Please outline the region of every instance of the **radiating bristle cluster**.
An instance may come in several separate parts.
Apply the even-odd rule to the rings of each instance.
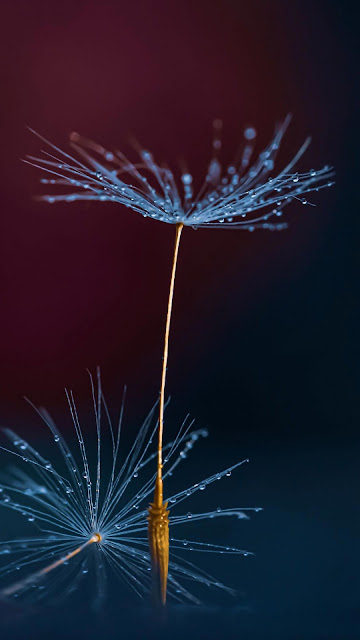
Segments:
[[[169,168],[157,164],[149,151],[140,148],[138,162],[132,162],[120,151],[111,152],[76,133],[70,136],[70,145],[78,154],[82,162],[64,152],[39,136],[45,142],[53,149],[54,153],[44,151],[41,157],[28,156],[28,162],[55,176],[51,179],[43,179],[42,183],[70,187],[74,190],[70,193],[41,196],[48,202],[87,200],[112,201],[126,206],[146,217],[172,224],[182,224],[193,228],[206,227],[230,227],[252,231],[258,228],[272,230],[285,228],[286,224],[278,220],[282,216],[284,207],[293,201],[313,205],[307,200],[308,194],[332,185],[333,169],[326,165],[322,169],[303,172],[294,172],[294,167],[310,143],[309,137],[289,163],[275,176],[273,172],[279,147],[290,120],[289,115],[276,130],[271,142],[251,165],[256,137],[255,128],[247,127],[244,132],[244,142],[242,148],[232,163],[225,167],[219,161],[222,121],[214,120],[213,154],[202,187],[194,196],[192,174],[182,173],[180,186]]]
[[[2,579],[2,596],[48,597],[73,590],[88,573],[92,558],[99,573],[111,569],[141,597],[151,592],[150,557],[147,532],[148,503],[154,492],[155,478],[154,467],[157,455],[153,440],[157,427],[154,407],[142,425],[128,455],[122,458],[120,443],[122,410],[117,428],[113,427],[101,390],[99,377],[98,389],[93,388],[96,435],[96,459],[90,464],[87,447],[72,393],[67,393],[75,431],[76,448],[69,446],[46,411],[37,409],[49,429],[56,449],[53,462],[45,457],[26,440],[5,428],[5,434],[11,445],[0,449],[7,455],[21,463],[0,483],[0,506],[11,510],[20,517],[24,517],[35,529],[35,533],[25,538],[0,542],[0,575]],[[171,478],[198,442],[208,434],[205,430],[191,431],[192,423],[185,421],[174,441],[164,446],[164,477],[168,494],[166,499],[171,511],[169,519],[172,536],[168,581],[168,595],[181,601],[198,602],[197,597],[181,584],[181,578],[189,579],[193,582],[228,590],[223,584],[178,557],[178,549],[188,552],[202,551],[246,555],[250,553],[236,548],[201,542],[183,540],[173,537],[174,527],[202,520],[210,523],[213,518],[233,516],[240,519],[247,518],[246,512],[259,509],[237,508],[190,513],[179,510],[180,504],[216,481],[230,476],[232,471],[243,465],[245,460],[175,493],[170,492]],[[106,451],[111,454],[111,466],[102,463]],[[101,581],[94,591],[101,597]],[[61,565],[69,565],[68,570],[57,568]],[[172,558],[172,549],[177,550]]]

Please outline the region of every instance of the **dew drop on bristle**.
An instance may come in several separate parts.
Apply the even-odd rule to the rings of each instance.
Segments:
[[[192,178],[191,174],[187,173],[186,173],[181,176],[181,179],[184,185],[190,185],[192,182]]]
[[[256,136],[256,132],[255,128],[251,127],[247,127],[244,131],[244,136],[246,140],[253,140]]]

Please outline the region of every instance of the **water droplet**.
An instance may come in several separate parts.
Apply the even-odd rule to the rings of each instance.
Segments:
[[[173,497],[169,499],[169,502],[173,504],[176,503],[176,497]]]
[[[54,437],[54,441],[57,442],[59,442],[60,438],[58,435],[55,435]]]
[[[88,573],[88,569],[83,569],[82,572],[83,574],[87,574]]]
[[[190,519],[192,518],[192,513],[190,512],[187,513],[187,518]]]
[[[200,484],[199,487],[200,490],[205,490],[206,486],[205,484]]]
[[[274,163],[272,159],[269,159],[264,162],[264,165],[268,170],[272,170],[274,167]]]
[[[217,513],[220,513],[221,512],[221,508],[219,507],[216,509]]]
[[[22,450],[26,450],[27,449],[27,445],[26,443],[22,443],[20,446],[21,451]]]
[[[191,174],[187,173],[186,173],[181,176],[181,179],[184,185],[190,185],[192,182],[192,178]]]
[[[45,466],[46,469],[48,470],[52,468],[52,467],[51,463],[47,463]]]
[[[244,136],[246,140],[251,140],[255,138],[256,136],[256,130],[252,127],[247,127],[244,132]]]
[[[35,521],[35,517],[33,516],[29,516],[28,519],[29,522],[33,522]]]
[[[187,546],[188,544],[187,540],[183,540],[183,546]]]
[[[138,473],[136,470],[133,475],[134,478],[137,478],[138,477]]]
[[[305,205],[307,204],[307,200],[305,199],[306,198],[302,199],[302,204]]]
[[[142,150],[141,153],[141,157],[145,160],[152,160],[152,155],[149,151],[145,150]]]
[[[299,177],[298,176],[294,176],[293,181],[295,183],[297,183],[299,181]]]
[[[231,471],[230,470],[226,472],[226,476],[229,477],[231,476]]]

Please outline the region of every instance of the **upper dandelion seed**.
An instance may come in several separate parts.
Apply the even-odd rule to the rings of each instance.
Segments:
[[[244,130],[244,144],[235,161],[226,166],[221,164],[218,156],[221,145],[221,121],[214,120],[213,156],[208,166],[201,188],[195,193],[193,187],[193,176],[188,172],[182,172],[179,186],[171,169],[155,162],[153,155],[147,150],[139,150],[139,161],[132,162],[120,151],[112,152],[86,138],[74,133],[70,136],[70,146],[78,155],[81,161],[63,151],[39,136],[54,152],[43,151],[40,157],[28,156],[27,162],[57,177],[42,180],[43,183],[64,187],[69,186],[74,190],[69,193],[44,195],[40,198],[48,202],[87,200],[110,201],[119,203],[147,217],[170,224],[179,224],[195,228],[237,228],[252,231],[256,229],[282,230],[287,224],[273,219],[283,213],[277,209],[296,201],[313,205],[302,196],[332,185],[333,169],[327,165],[320,169],[294,173],[294,168],[310,143],[309,137],[289,162],[275,176],[271,176],[282,139],[290,122],[288,115],[281,125],[277,127],[270,143],[251,164],[255,149],[256,131],[252,126]]]

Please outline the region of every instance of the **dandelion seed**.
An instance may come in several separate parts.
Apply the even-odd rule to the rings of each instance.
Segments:
[[[149,508],[149,540],[154,574],[160,582],[161,599],[165,604],[169,552],[167,504],[163,501],[162,450],[164,423],[164,404],[170,328],[177,262],[182,231],[185,227],[242,229],[253,233],[256,229],[281,230],[287,227],[286,223],[277,221],[283,214],[282,208],[294,201],[315,206],[302,196],[332,185],[333,169],[329,166],[301,173],[292,171],[311,142],[309,137],[289,162],[275,177],[271,176],[280,144],[291,119],[288,115],[282,124],[277,127],[270,143],[251,165],[257,131],[249,125],[244,131],[244,145],[234,162],[223,168],[218,155],[222,145],[221,136],[222,120],[214,120],[213,153],[202,186],[194,197],[193,176],[187,172],[181,174],[181,188],[177,185],[172,170],[156,163],[149,150],[139,149],[139,162],[131,162],[121,151],[112,152],[76,133],[70,135],[70,145],[82,160],[80,161],[38,136],[53,149],[53,153],[44,151],[41,157],[28,156],[27,162],[56,177],[42,180],[43,183],[73,188],[72,193],[42,196],[42,200],[49,202],[88,200],[116,202],[155,220],[175,225],[176,231],[168,301],[160,391],[157,470],[154,499]]]
[[[187,172],[181,174],[181,188],[177,185],[173,172],[168,168],[157,164],[149,150],[139,149],[139,162],[131,162],[121,151],[112,152],[76,133],[70,135],[70,144],[82,161],[64,152],[34,132],[41,139],[54,150],[52,154],[44,150],[41,157],[27,156],[27,162],[57,177],[49,179],[42,179],[42,183],[75,189],[71,193],[42,196],[42,200],[54,202],[83,200],[106,200],[122,204],[143,215],[165,223],[196,228],[211,228],[215,227],[247,229],[251,226],[271,230],[284,228],[284,224],[268,223],[275,204],[284,206],[295,200],[302,201],[303,195],[332,185],[333,169],[327,165],[320,169],[294,174],[293,170],[311,142],[308,137],[290,162],[274,177],[270,177],[282,139],[288,127],[291,117],[287,116],[282,124],[277,127],[271,141],[248,169],[254,150],[256,132],[253,127],[247,127],[244,132],[244,146],[232,164],[223,167],[218,157],[221,146],[221,121],[214,120],[213,153],[202,186],[194,197],[192,185],[194,177]]]
[[[53,436],[58,436],[51,474],[48,470],[48,460],[27,441],[28,458],[24,461],[19,451],[19,437],[10,429],[3,430],[11,445],[0,447],[5,454],[19,460],[22,465],[12,471],[0,484],[0,505],[27,519],[37,532],[32,536],[0,542],[0,576],[5,584],[0,592],[1,597],[49,598],[51,593],[71,593],[88,573],[92,550],[100,580],[95,590],[98,597],[103,597],[101,574],[107,569],[116,573],[138,596],[145,597],[151,590],[151,557],[148,548],[146,516],[149,497],[153,492],[157,474],[152,471],[152,463],[157,459],[157,449],[151,446],[157,426],[154,407],[144,421],[128,454],[122,459],[120,448],[124,404],[123,400],[118,423],[114,426],[101,390],[99,372],[96,386],[91,377],[95,418],[96,458],[91,465],[72,391],[66,392],[75,432],[75,447],[69,447],[47,411],[33,406]],[[241,555],[249,554],[246,550],[198,541],[188,542],[174,536],[178,525],[221,517],[247,518],[248,513],[259,508],[237,507],[219,511],[193,512],[190,519],[182,504],[197,492],[203,484],[210,485],[219,477],[225,477],[228,472],[239,468],[247,461],[243,460],[189,487],[168,495],[166,500],[171,506],[171,514],[168,518],[172,534],[168,581],[168,594],[176,601],[198,603],[198,597],[181,584],[183,580],[214,587],[229,593],[231,589],[181,557],[177,552],[184,549],[186,554],[200,552]],[[164,480],[177,470],[183,462],[181,453],[185,448],[189,451],[208,434],[203,430],[191,430],[193,423],[185,419],[175,440],[165,445]],[[111,463],[106,470],[103,461],[107,446],[111,454]],[[143,481],[138,489],[140,477]],[[50,575],[55,577],[49,583]]]

